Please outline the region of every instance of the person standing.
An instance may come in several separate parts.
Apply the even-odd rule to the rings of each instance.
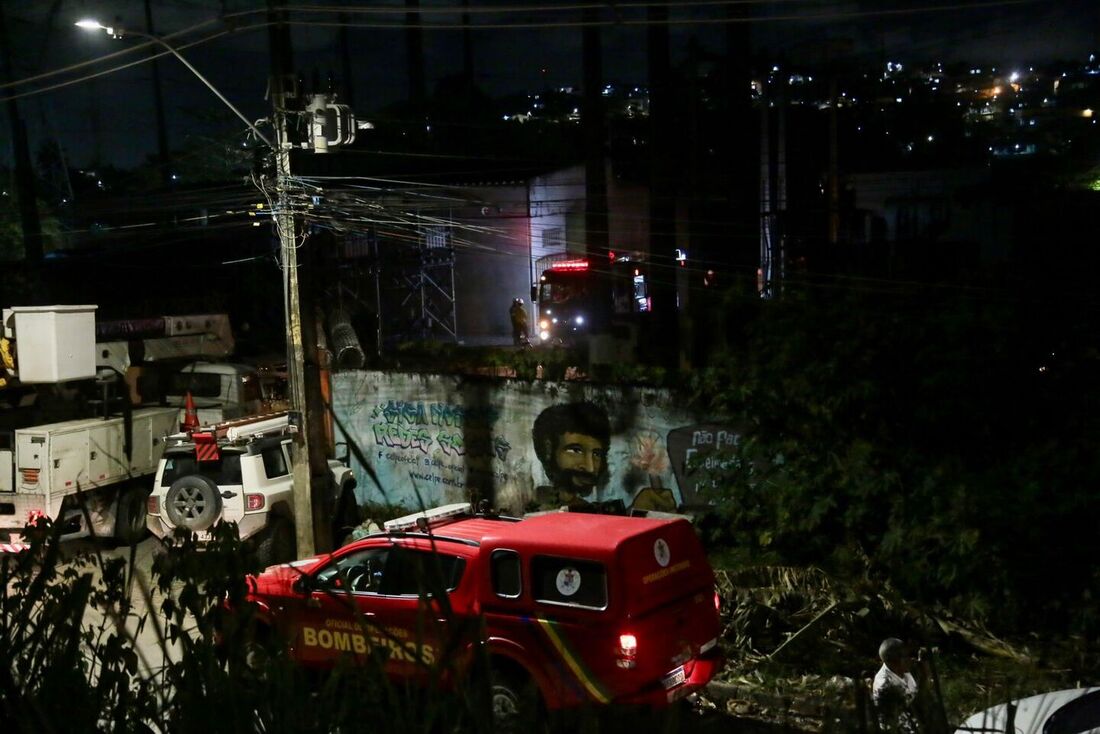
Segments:
[[[910,656],[904,643],[899,638],[887,638],[879,646],[879,657],[883,665],[874,677],[872,692],[872,699],[878,713],[881,729],[890,732],[896,731],[911,734],[916,732],[917,728],[912,706],[916,697],[918,689],[916,681],[911,672]]]
[[[527,318],[527,311],[522,298],[513,298],[512,304],[509,310],[514,345],[519,346],[529,344]]]

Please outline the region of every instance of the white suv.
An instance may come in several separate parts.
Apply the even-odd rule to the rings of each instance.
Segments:
[[[146,523],[150,531],[159,538],[171,535],[175,528],[184,528],[195,533],[200,540],[209,540],[211,527],[218,521],[237,522],[241,539],[253,538],[260,560],[265,566],[292,560],[296,557],[291,466],[289,450],[293,434],[287,415],[237,421],[197,431],[171,435],[156,474],[153,491],[148,500]],[[329,460],[333,491],[324,504],[333,520],[333,538],[338,544],[359,522],[354,477],[350,469],[341,461]]]

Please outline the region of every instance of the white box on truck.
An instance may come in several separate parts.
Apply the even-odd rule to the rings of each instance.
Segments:
[[[96,377],[95,350],[95,311],[97,307],[93,305],[53,305],[38,307],[14,307],[3,310],[4,335],[16,341],[18,358],[17,369],[20,381],[25,384],[40,383],[52,383]]]

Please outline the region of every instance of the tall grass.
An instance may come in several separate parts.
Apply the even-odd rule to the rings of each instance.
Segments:
[[[66,557],[55,526],[44,521],[27,531],[31,549],[23,554],[0,556],[0,730],[6,732],[202,732],[375,732],[492,731],[493,724],[487,695],[477,695],[476,680],[461,693],[446,693],[439,683],[452,672],[447,661],[425,672],[425,686],[409,687],[391,682],[383,673],[383,659],[376,656],[337,666],[329,675],[309,674],[292,661],[278,638],[258,635],[252,608],[244,602],[246,574],[258,569],[250,546],[239,541],[234,526],[216,525],[214,541],[200,544],[186,534],[171,538],[154,560],[150,579],[136,573],[132,558],[108,558],[100,550]]]

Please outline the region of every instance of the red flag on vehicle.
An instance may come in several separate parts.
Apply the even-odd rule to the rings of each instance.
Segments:
[[[197,429],[200,425],[193,399],[190,391],[187,391],[185,401],[185,416],[181,426],[181,430],[185,431],[191,431]]]

